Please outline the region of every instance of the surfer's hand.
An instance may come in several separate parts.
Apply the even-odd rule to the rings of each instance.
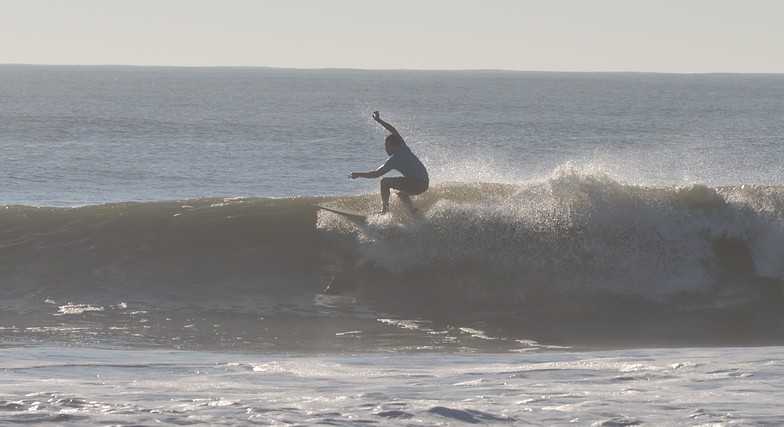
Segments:
[[[356,179],[358,177],[357,173],[352,173],[347,176],[351,179]]]
[[[376,121],[380,120],[380,116],[379,111],[374,111],[372,116],[375,121],[376,119]]]

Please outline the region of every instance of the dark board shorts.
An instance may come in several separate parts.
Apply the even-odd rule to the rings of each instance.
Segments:
[[[396,177],[392,178],[385,178],[389,184],[390,188],[403,192],[409,195],[417,195],[426,191],[429,187],[429,181],[414,179],[403,177]]]

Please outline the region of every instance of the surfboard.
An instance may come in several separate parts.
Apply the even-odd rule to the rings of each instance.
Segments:
[[[347,210],[338,209],[320,205],[315,205],[315,207],[321,209],[340,215],[357,224],[361,225],[365,225],[367,221],[367,217],[359,213]]]

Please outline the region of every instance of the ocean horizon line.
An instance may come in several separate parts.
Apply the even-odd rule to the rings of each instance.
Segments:
[[[655,71],[633,70],[569,70],[527,69],[485,68],[374,68],[348,67],[296,67],[253,65],[184,65],[103,63],[99,64],[64,63],[37,63],[10,62],[0,63],[0,67],[48,67],[123,68],[180,69],[248,69],[294,71],[345,71],[368,72],[457,72],[517,73],[526,74],[594,74],[685,75],[758,75],[777,76],[784,75],[784,72],[745,72],[723,71]]]

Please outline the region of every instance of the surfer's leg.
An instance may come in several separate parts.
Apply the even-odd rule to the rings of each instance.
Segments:
[[[393,178],[382,178],[380,182],[382,203],[382,213],[388,212],[389,206],[390,190]]]
[[[397,191],[397,195],[404,204],[409,210],[410,212],[414,213],[417,211],[412,202],[409,196],[406,192],[401,191]]]
[[[429,186],[429,181],[406,179],[402,191],[398,193],[399,196],[412,214],[417,214],[418,210],[414,206],[410,199],[410,196],[415,196],[421,194],[427,190]]]
[[[403,177],[394,177],[392,178],[383,178],[381,181],[381,193],[383,205],[383,212],[387,212],[389,207],[390,189],[395,189],[399,198],[406,207],[413,213],[417,211],[410,198],[411,195],[417,195],[427,190],[429,182],[425,181],[414,180]]]

